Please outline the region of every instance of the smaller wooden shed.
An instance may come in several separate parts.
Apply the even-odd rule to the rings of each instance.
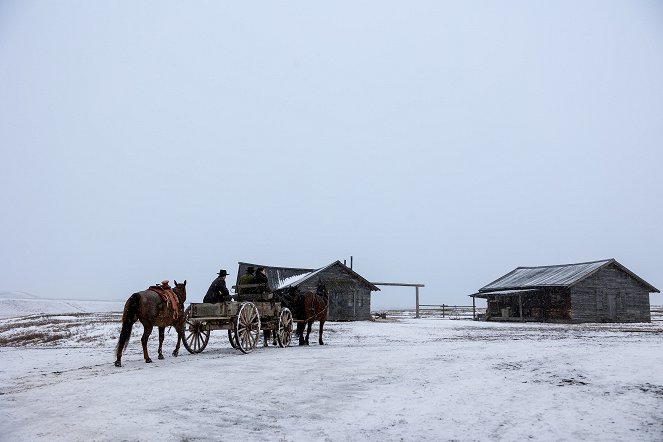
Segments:
[[[353,270],[337,260],[327,266],[315,269],[280,267],[270,266],[240,262],[237,278],[244,274],[249,266],[256,268],[264,267],[270,286],[275,293],[286,291],[291,287],[297,287],[301,292],[309,291],[316,292],[318,280],[325,284],[329,297],[328,320],[337,321],[344,321],[367,320],[371,317],[371,291],[380,291],[380,289]]]
[[[571,264],[535,267],[519,267],[485,286],[471,297],[487,299],[486,320],[511,321],[515,320],[530,321],[573,322],[651,322],[649,293],[659,293],[659,290],[613,259],[599,261]]]

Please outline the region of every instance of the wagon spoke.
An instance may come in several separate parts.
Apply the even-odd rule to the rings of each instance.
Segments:
[[[240,307],[237,316],[235,326],[237,347],[244,353],[248,353],[254,350],[257,342],[260,331],[260,316],[257,308],[252,302],[245,302]]]

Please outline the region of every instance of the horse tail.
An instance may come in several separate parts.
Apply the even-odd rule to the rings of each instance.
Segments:
[[[139,293],[133,293],[125,304],[122,320],[122,327],[116,351],[120,354],[125,350],[129,342],[133,325],[137,319],[137,312],[139,307],[140,295]]]

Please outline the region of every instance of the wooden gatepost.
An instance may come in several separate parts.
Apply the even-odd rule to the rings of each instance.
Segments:
[[[415,317],[420,319],[420,311],[419,292],[419,288],[425,287],[425,284],[399,283],[372,282],[373,285],[378,286],[388,286],[411,287],[415,287],[416,303],[416,313]]]

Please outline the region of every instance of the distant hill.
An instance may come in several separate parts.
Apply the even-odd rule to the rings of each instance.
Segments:
[[[26,292],[6,292],[0,292],[0,317],[14,317],[41,314],[56,314],[79,313],[104,312],[119,312],[123,311],[125,301],[102,301],[80,300],[46,299],[41,298]]]
[[[33,294],[27,292],[11,291],[4,291],[0,292],[0,300],[3,299],[35,299],[39,298],[39,297]]]

